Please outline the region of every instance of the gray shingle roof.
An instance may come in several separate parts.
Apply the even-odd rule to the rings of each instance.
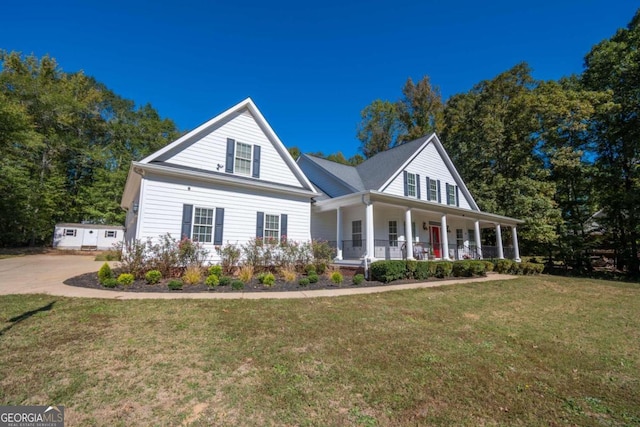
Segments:
[[[392,148],[377,154],[356,167],[365,188],[369,190],[378,190],[389,178],[394,173],[412,156],[425,141],[429,139],[433,135],[428,135]]]
[[[383,152],[379,153],[355,167],[338,163],[307,154],[302,154],[303,162],[299,162],[300,167],[304,170],[305,166],[305,161],[309,161],[329,175],[341,181],[348,186],[352,188],[354,192],[358,192],[368,190],[378,190],[411,156],[415,154],[422,144],[433,136],[429,135],[392,148]]]

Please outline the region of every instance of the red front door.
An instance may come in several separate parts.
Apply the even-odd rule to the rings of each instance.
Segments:
[[[441,250],[440,231],[440,227],[438,226],[431,226],[431,240],[435,259],[436,258],[440,258],[442,257]]]

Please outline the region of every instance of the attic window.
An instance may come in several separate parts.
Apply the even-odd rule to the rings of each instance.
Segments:
[[[416,197],[416,175],[412,173],[408,173],[407,176],[407,195],[410,197]]]
[[[236,173],[246,175],[251,175],[252,150],[252,146],[248,144],[237,142],[236,144],[235,167],[234,169]]]

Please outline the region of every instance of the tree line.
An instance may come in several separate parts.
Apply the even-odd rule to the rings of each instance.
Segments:
[[[49,57],[24,56],[16,52],[0,51],[0,205],[0,246],[18,246],[50,243],[55,222],[86,222],[117,224],[124,223],[124,212],[119,206],[130,163],[160,148],[179,136],[176,127],[170,119],[162,119],[151,105],[136,107],[134,102],[121,98],[102,84],[80,72],[67,74],[61,70],[55,60]]]
[[[628,25],[595,46],[585,55],[584,72],[554,81],[535,80],[528,64],[521,63],[491,79],[479,82],[468,92],[454,95],[444,103],[439,90],[426,76],[416,83],[408,78],[397,101],[377,99],[363,109],[357,132],[361,154],[347,160],[340,152],[326,157],[347,164],[355,164],[380,152],[436,131],[481,210],[527,220],[519,231],[522,253],[559,257],[579,268],[589,267],[588,249],[603,247],[613,251],[619,268],[625,268],[634,276],[639,275],[638,245],[640,210],[640,9]],[[598,219],[591,218],[598,211]]]

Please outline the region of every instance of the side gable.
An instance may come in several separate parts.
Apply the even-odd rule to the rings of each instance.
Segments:
[[[407,196],[407,174],[412,175],[411,182],[416,181],[410,192],[412,193],[411,197],[423,200],[431,200],[438,203],[453,205],[466,209],[479,211],[478,207],[441,143],[434,133],[431,136],[407,143],[409,144],[421,143],[399,168],[393,172],[377,190],[384,193],[402,196]],[[448,198],[449,190],[452,197]]]
[[[196,169],[213,173],[226,174],[231,177],[250,178],[314,191],[311,184],[257,108],[251,99],[247,99],[219,115],[170,144],[140,161],[143,164],[161,164]]]

